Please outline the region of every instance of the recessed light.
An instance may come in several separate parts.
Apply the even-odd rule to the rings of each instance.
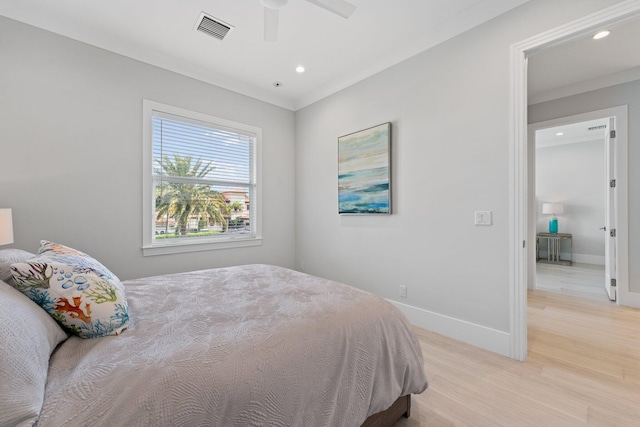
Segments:
[[[606,37],[610,34],[610,30],[604,30],[597,33],[593,36],[593,39],[596,40],[601,39]]]
[[[300,73],[304,73],[305,71],[305,67],[301,65],[300,65],[296,67],[296,72]]]
[[[555,134],[557,135],[555,136],[561,136],[565,134],[563,132],[559,132]]]

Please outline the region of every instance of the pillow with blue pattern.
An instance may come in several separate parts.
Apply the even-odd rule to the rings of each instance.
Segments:
[[[100,263],[89,255],[66,246],[42,240],[37,256],[24,262],[12,264],[11,268],[15,287],[39,305],[67,330],[83,338],[92,338],[119,334],[129,325],[128,307],[124,293],[124,287],[116,276]]]

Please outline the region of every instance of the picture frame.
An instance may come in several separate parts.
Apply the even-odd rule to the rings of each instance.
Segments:
[[[340,215],[388,215],[392,214],[391,203],[391,123],[388,122],[342,136],[338,137],[338,209]]]

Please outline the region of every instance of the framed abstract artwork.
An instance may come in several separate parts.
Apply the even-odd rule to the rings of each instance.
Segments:
[[[349,134],[338,138],[338,196],[339,214],[352,215],[381,214],[391,214],[391,123],[385,123],[373,127]]]

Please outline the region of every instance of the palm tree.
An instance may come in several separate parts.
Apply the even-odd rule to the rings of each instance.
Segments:
[[[224,196],[207,185],[176,182],[164,182],[156,189],[156,220],[171,217],[175,219],[178,225],[175,232],[176,235],[186,235],[189,221],[192,216],[196,215],[212,224],[218,222],[227,230],[227,223],[224,216],[228,210]],[[164,176],[199,178],[204,178],[214,167],[211,162],[204,164],[201,159],[193,162],[191,156],[182,157],[175,153],[172,160],[167,154],[159,164],[155,172]]]
[[[237,215],[238,212],[243,210],[244,208],[240,202],[236,201],[235,201],[228,207],[232,210],[233,210],[236,215]]]

